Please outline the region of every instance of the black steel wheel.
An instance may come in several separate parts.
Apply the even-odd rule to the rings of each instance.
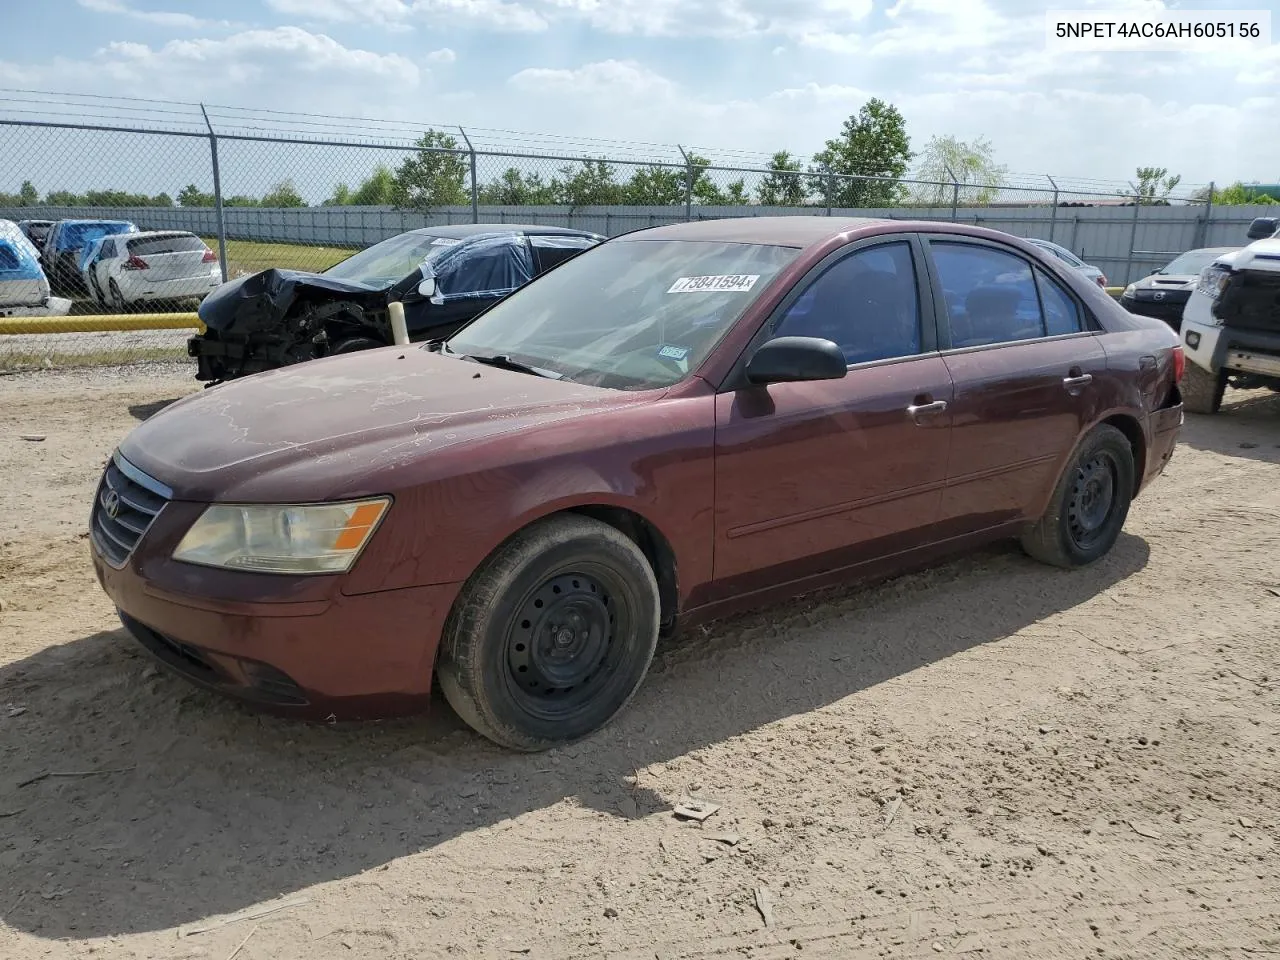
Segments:
[[[1061,567],[1083,566],[1096,561],[1112,549],[1123,527],[1136,487],[1136,469],[1133,449],[1126,435],[1114,426],[1103,424],[1096,427],[1084,437],[1057,483],[1047,510],[1034,527],[1023,536],[1022,544],[1027,553],[1038,560]]]
[[[561,515],[538,522],[515,535],[481,566],[466,585],[445,628],[436,670],[447,700],[467,723],[491,740],[515,750],[536,751],[579,739],[603,727],[631,700],[647,672],[657,640],[660,619],[658,587],[654,573],[642,551],[630,538],[608,524],[578,515]]]

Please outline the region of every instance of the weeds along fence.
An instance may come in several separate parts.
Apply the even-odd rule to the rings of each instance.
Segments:
[[[183,231],[201,238],[212,254],[187,256],[190,289],[172,284],[156,293],[106,266],[83,272],[80,251],[102,226],[63,224],[62,253],[46,250],[44,263],[54,294],[72,301],[66,317],[0,321],[0,370],[181,359],[195,320],[194,309],[212,279],[222,280],[272,267],[322,271],[354,251],[407,230],[441,224],[480,223],[570,226],[611,236],[648,226],[711,218],[797,214],[956,221],[1054,241],[1103,269],[1114,285],[1127,283],[1187,248],[1241,243],[1255,208],[1216,207],[1185,193],[1157,203],[1126,185],[1016,177],[994,184],[847,176],[712,161],[691,148],[675,147],[672,156],[618,159],[558,153],[526,153],[479,144],[461,127],[455,135],[434,131],[416,140],[329,138],[226,125],[202,108],[198,123],[184,121],[162,128],[51,119],[29,120],[0,117],[0,220],[123,221],[140,231]],[[135,247],[104,240],[109,254],[128,255]],[[174,253],[161,237],[145,249]]]

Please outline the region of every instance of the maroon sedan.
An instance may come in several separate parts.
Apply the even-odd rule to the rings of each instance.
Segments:
[[[1032,557],[1067,568],[1096,561],[1114,546],[1133,498],[1165,468],[1182,422],[1179,341],[1164,323],[1127,313],[1096,286],[1026,242],[988,229],[928,222],[786,217],[715,220],[639,230],[582,253],[494,306],[447,340],[336,357],[256,375],[179,401],[133,430],[108,465],[90,518],[94,566],[129,631],[159,659],[191,680],[272,708],[318,718],[369,718],[422,708],[436,674],[451,705],[479,732],[508,747],[533,751],[591,734],[623,708],[642,682],[659,636],[695,621],[845,579],[925,564],[957,548],[1017,537]]]

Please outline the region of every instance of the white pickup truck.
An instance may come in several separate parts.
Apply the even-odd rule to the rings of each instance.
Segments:
[[[1269,388],[1280,392],[1280,218],[1255,218],[1248,231],[1249,246],[1217,257],[1202,273],[1184,309],[1180,334],[1188,364],[1180,385],[1185,411],[1209,415],[1218,412],[1227,386],[1239,389]]]

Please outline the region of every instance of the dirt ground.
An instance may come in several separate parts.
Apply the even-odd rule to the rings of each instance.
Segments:
[[[555,958],[793,957],[1250,958],[1280,952],[1280,396],[1241,395],[1218,418],[1189,418],[1168,472],[1136,505],[1117,549],[1096,567],[1068,573],[1039,566],[1012,548],[992,550],[870,589],[836,591],[718,625],[666,644],[633,707],[605,732],[571,749],[532,757],[506,753],[467,731],[441,701],[426,719],[341,729],[263,718],[159,671],[119,629],[91,574],[84,531],[92,487],[111,448],[137,421],[195,385],[185,367],[0,377],[0,958]],[[721,805],[703,825],[676,820],[671,806],[689,796]]]

